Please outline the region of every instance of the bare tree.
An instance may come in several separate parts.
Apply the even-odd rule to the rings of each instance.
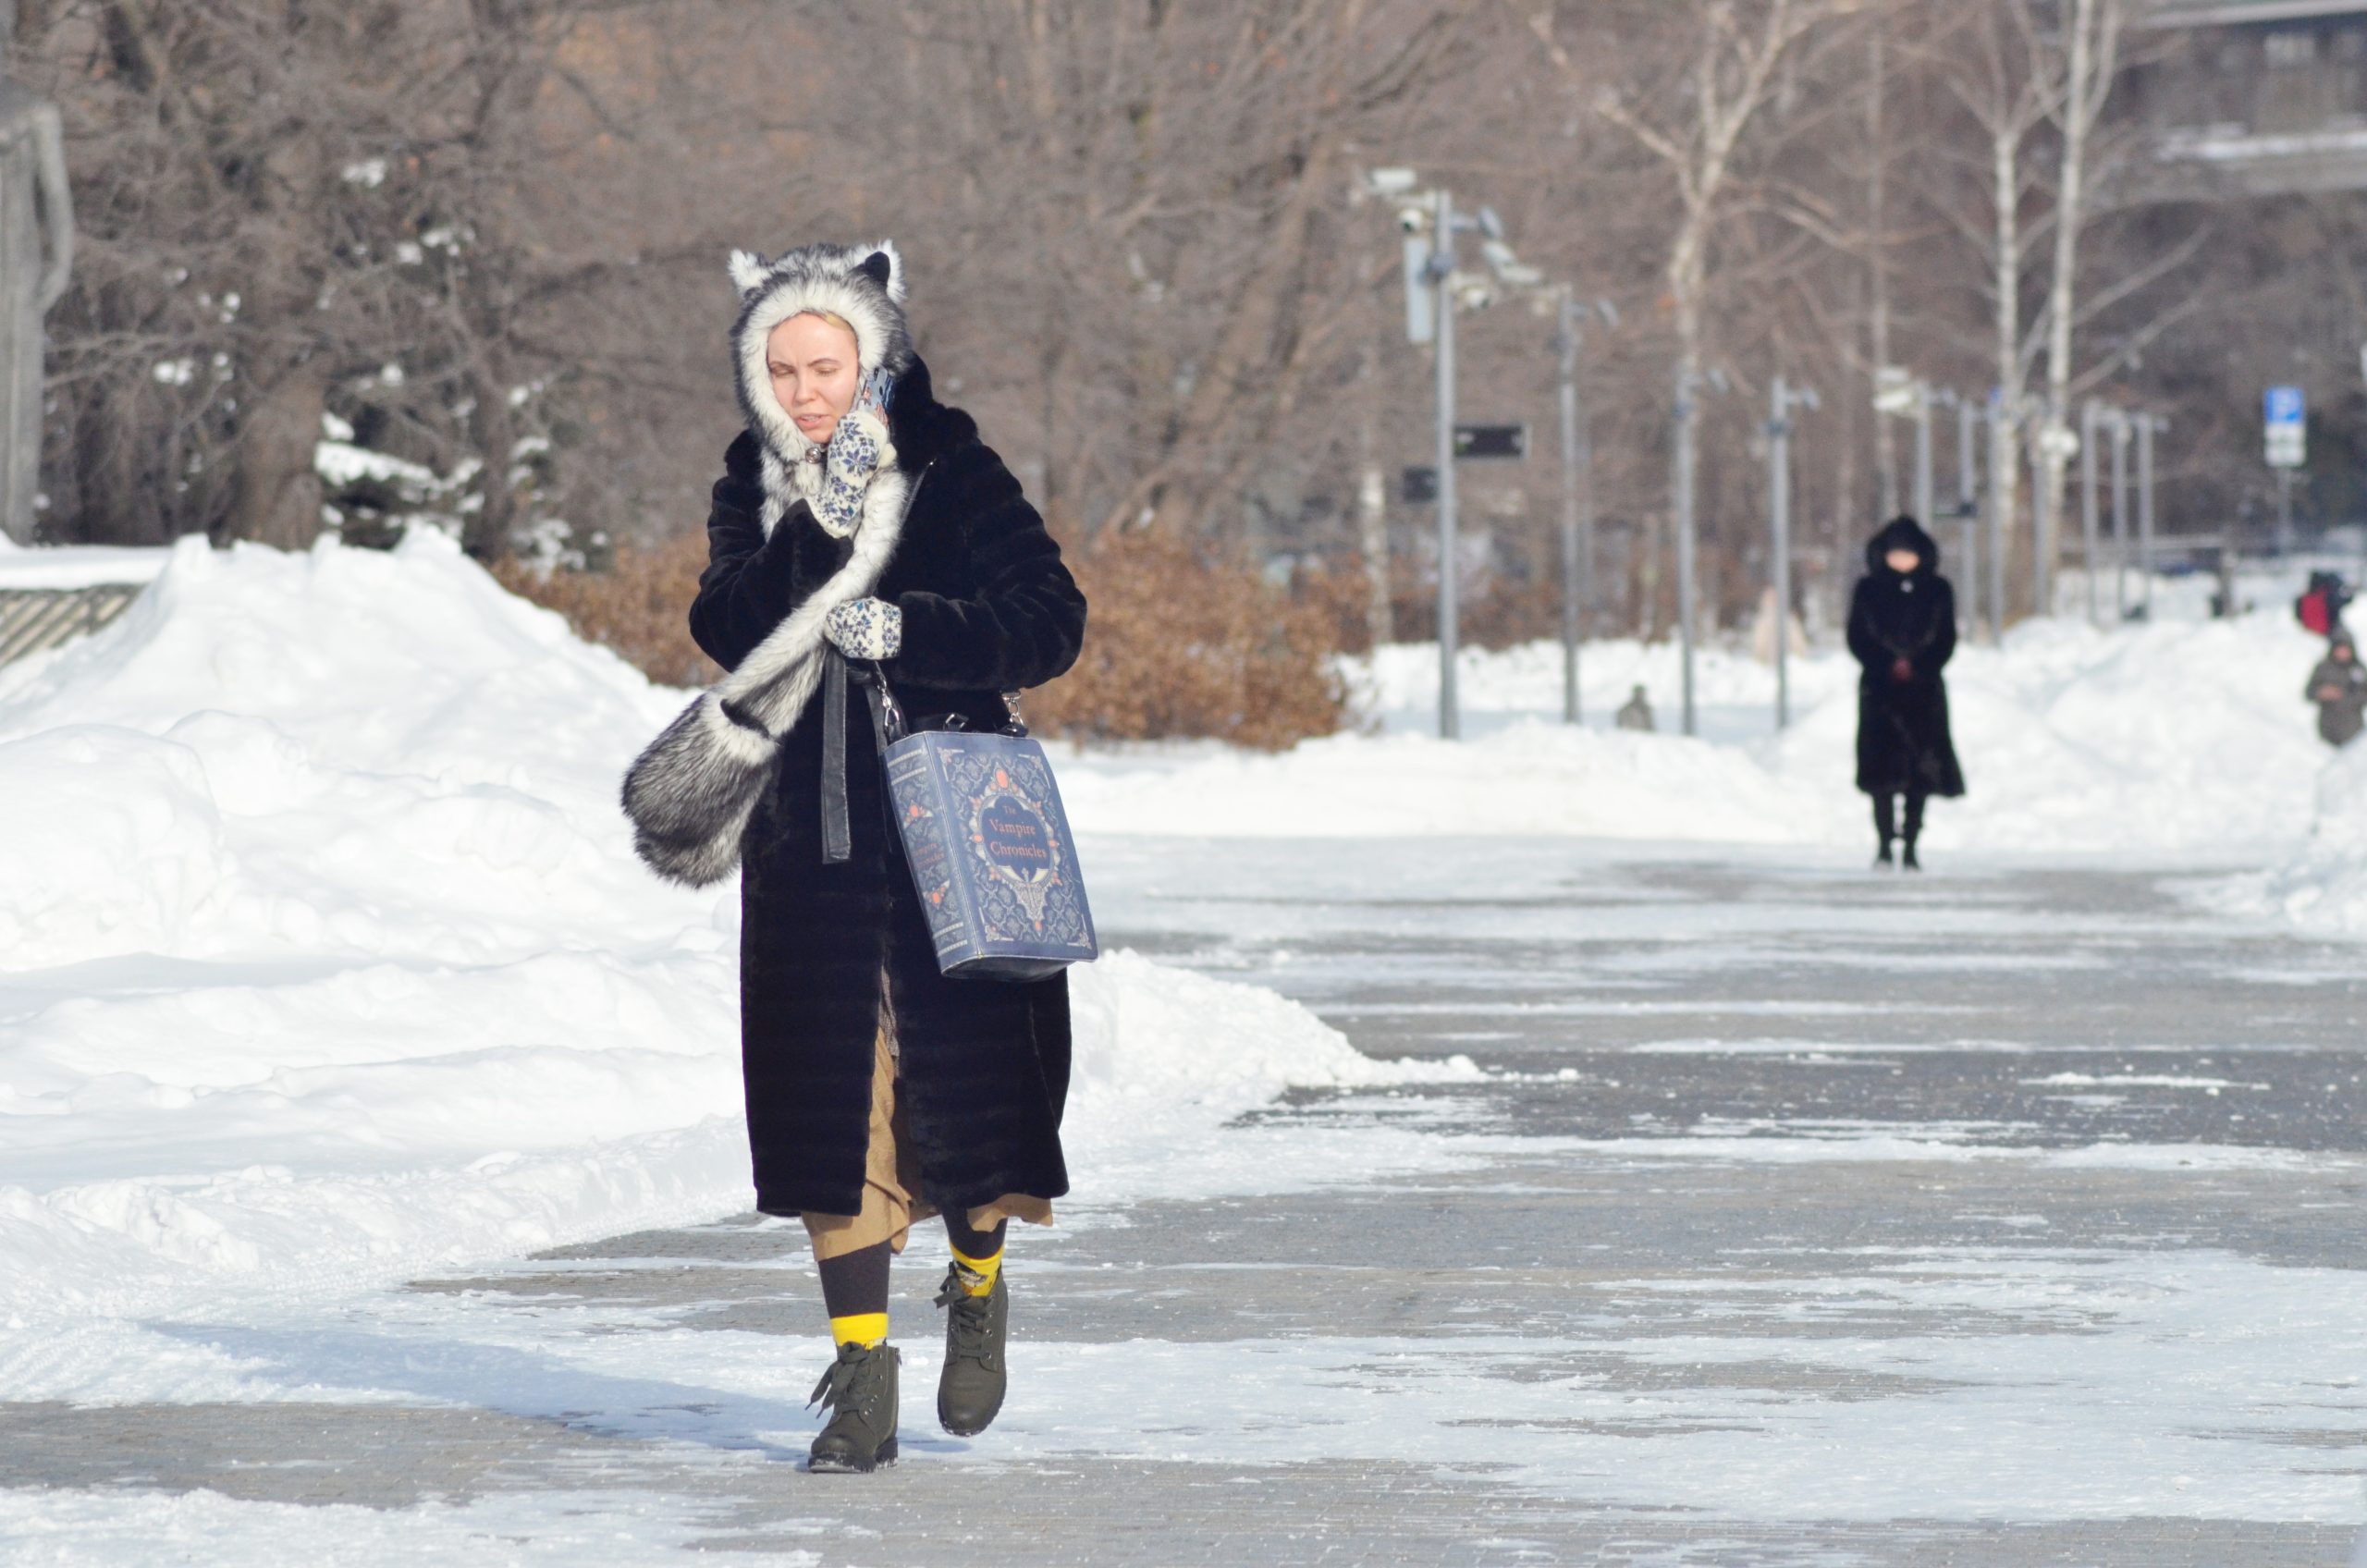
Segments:
[[[2116,83],[2124,16],[2122,0],[2068,0],[2062,49],[2063,65],[2050,111],[2059,132],[2060,153],[2053,224],[2054,260],[2047,299],[2046,406],[2042,415],[2052,427],[2067,418],[2072,397],[2074,336],[2078,321],[2080,240],[2090,212],[2092,153],[2104,108]],[[2064,494],[2067,459],[2062,442],[2041,440],[2042,479],[2050,499]],[[2052,552],[2055,541],[2041,540],[2038,547]]]

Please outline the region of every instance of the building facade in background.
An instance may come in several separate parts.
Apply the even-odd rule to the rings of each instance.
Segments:
[[[2367,4],[2358,0],[2156,0],[2140,20],[2133,42],[2135,63],[2125,87],[2124,112],[2137,116],[2152,140],[2143,192],[2158,200],[2200,200],[2367,190]]]

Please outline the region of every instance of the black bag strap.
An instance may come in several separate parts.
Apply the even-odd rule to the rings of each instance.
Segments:
[[[825,653],[824,720],[819,787],[823,864],[844,864],[852,858],[852,843],[846,780],[847,739],[846,734],[847,660],[832,647]]]

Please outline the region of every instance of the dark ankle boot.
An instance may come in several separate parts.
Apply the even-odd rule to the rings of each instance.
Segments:
[[[1889,867],[1895,864],[1892,841],[1886,839],[1882,841],[1874,864],[1878,867]]]
[[[900,1356],[890,1345],[868,1347],[850,1343],[838,1346],[837,1357],[810,1397],[809,1403],[832,1412],[831,1419],[811,1446],[808,1469],[815,1473],[866,1473],[896,1462]]]
[[[948,1311],[946,1351],[938,1398],[938,1417],[946,1432],[965,1438],[986,1430],[999,1414],[1007,1391],[1006,1347],[1009,1312],[1006,1276],[999,1271],[988,1295],[978,1297],[969,1294],[960,1264],[951,1266],[935,1304]]]
[[[1904,846],[1902,866],[1906,871],[1918,871],[1921,869],[1914,841],[1908,839]]]

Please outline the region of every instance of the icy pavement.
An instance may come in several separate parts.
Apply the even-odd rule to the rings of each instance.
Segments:
[[[1297,1094],[1232,1135],[1330,1155],[1328,1179],[1297,1158],[1267,1193],[1096,1207],[1090,1170],[1059,1229],[1017,1239],[1012,1404],[983,1439],[950,1440],[933,1429],[935,1237],[899,1268],[906,1462],[874,1478],[805,1476],[806,1392],[822,1362],[815,1279],[796,1230],[744,1219],[620,1237],[320,1309],[151,1325],[188,1370],[173,1403],[0,1405],[0,1562],[76,1563],[664,1562],[696,1552],[855,1568],[969,1563],[2340,1564],[2360,1527],[2367,1467],[2367,1096],[2361,951],[2201,913],[2155,875],[2001,864],[1883,880],[1787,852],[1597,851],[1503,841],[1238,843],[1126,839],[1089,844],[1108,939],[1305,1001],[1375,1057],[1470,1055],[1485,1077]]]

